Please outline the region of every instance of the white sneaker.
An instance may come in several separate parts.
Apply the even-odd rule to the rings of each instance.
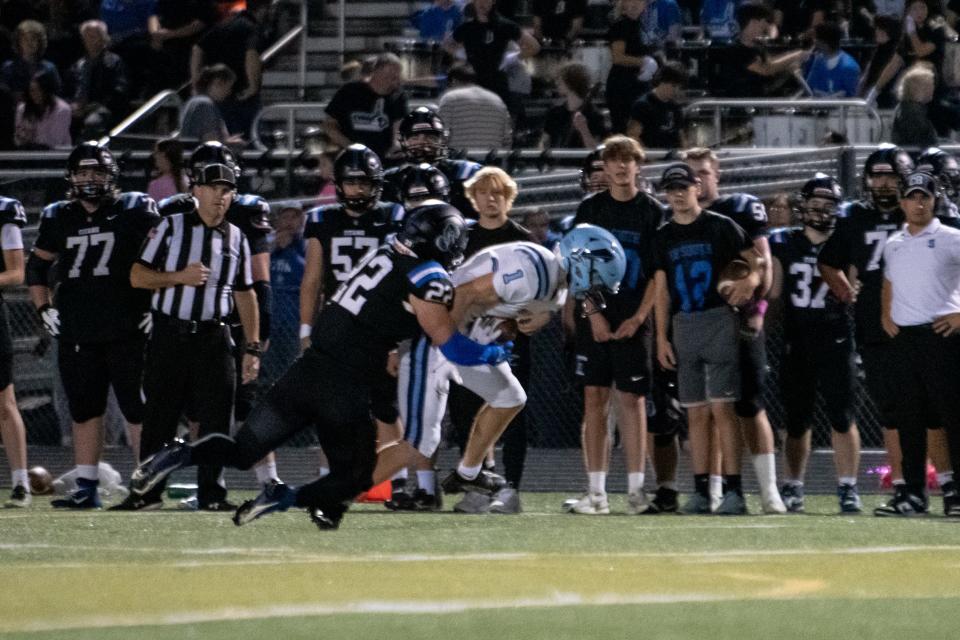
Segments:
[[[518,490],[508,486],[502,489],[495,494],[489,505],[489,512],[499,514],[516,514],[522,511]]]
[[[606,515],[610,513],[608,498],[605,493],[592,493],[585,496],[570,508],[570,512],[585,515]]]
[[[491,505],[491,497],[478,492],[468,491],[463,498],[453,507],[453,511],[460,513],[473,514],[483,514],[488,513]]]
[[[710,497],[710,511],[715,513],[722,503],[723,501],[723,494],[716,494],[711,492]]]
[[[761,502],[763,514],[783,514],[787,513],[787,509],[782,499],[778,490],[774,489],[772,492],[769,490],[761,490]]]
[[[651,504],[649,498],[645,492],[641,490],[639,493],[632,493],[628,495],[627,506],[626,512],[631,515],[637,515],[645,513],[651,508]]]

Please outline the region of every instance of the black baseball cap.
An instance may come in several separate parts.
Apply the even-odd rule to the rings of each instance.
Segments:
[[[937,182],[933,176],[924,172],[913,172],[905,177],[900,189],[901,197],[905,198],[915,191],[921,191],[935,198],[937,191]]]
[[[700,181],[691,167],[685,163],[674,163],[667,167],[661,176],[660,189],[667,189],[673,186],[678,185],[688,186],[698,184]]]

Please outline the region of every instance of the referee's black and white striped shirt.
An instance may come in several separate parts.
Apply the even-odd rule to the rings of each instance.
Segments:
[[[251,289],[253,283],[250,262],[250,250],[247,240],[239,228],[225,220],[217,227],[206,227],[197,211],[167,216],[152,230],[142,248],[138,262],[151,269],[166,272],[180,271],[190,264],[199,261],[210,269],[209,278],[201,288],[181,285],[155,290],[152,300],[152,309],[169,317],[187,321],[217,321],[227,318],[233,308],[233,292]]]

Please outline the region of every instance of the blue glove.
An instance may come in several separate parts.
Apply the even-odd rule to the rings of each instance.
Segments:
[[[447,342],[440,346],[441,353],[452,363],[463,366],[495,365],[505,361],[509,358],[512,347],[512,343],[501,345],[483,345],[471,340],[457,331]]]
[[[485,364],[491,365],[495,365],[509,360],[512,354],[512,349],[514,344],[511,340],[501,345],[495,344],[487,345],[484,352]]]

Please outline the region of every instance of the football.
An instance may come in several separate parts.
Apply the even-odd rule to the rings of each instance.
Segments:
[[[717,284],[717,291],[724,299],[728,299],[730,291],[736,282],[749,276],[751,272],[751,268],[748,262],[742,259],[735,259],[728,264],[720,273]]]
[[[502,318],[497,326],[500,331],[500,335],[497,339],[498,344],[499,343],[516,340],[519,333],[518,325],[516,320],[507,318]]]
[[[28,475],[30,483],[30,489],[32,494],[37,495],[45,495],[53,493],[53,477],[43,466],[34,466],[28,470]]]

